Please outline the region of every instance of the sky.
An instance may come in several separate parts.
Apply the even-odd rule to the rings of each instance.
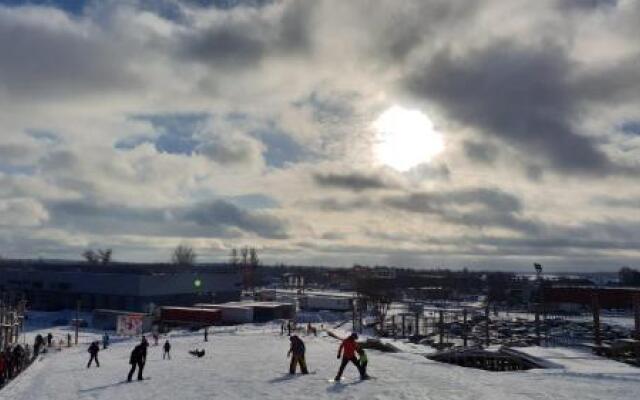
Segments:
[[[113,248],[115,261],[168,261],[176,245],[194,246],[201,262],[225,261],[232,247],[256,246],[264,263],[349,266],[360,264],[423,268],[503,268],[529,272],[536,261],[549,270],[591,271],[640,266],[640,2],[635,0],[460,0],[347,1],[231,0],[32,0],[0,0],[0,255],[6,258],[79,258],[86,248]]]

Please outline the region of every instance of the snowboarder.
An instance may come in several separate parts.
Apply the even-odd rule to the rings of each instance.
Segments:
[[[344,369],[349,362],[352,362],[357,368],[359,372],[361,379],[366,379],[363,370],[358,361],[355,355],[358,348],[358,345],[356,341],[359,336],[354,332],[347,338],[343,340],[340,346],[338,351],[337,358],[340,359],[342,353],[342,359],[339,370],[335,378],[335,382],[340,381]]]
[[[291,341],[289,352],[287,353],[287,357],[291,357],[290,367],[289,374],[295,374],[296,367],[299,363],[302,374],[308,374],[305,358],[305,347],[304,342],[296,335],[290,336],[290,343]]]
[[[196,349],[194,350],[190,350],[189,353],[190,354],[195,357],[201,358],[205,355],[205,351],[204,349],[200,350]]]
[[[164,360],[167,356],[169,360],[171,359],[170,355],[171,345],[168,340],[166,340],[163,347],[163,358]]]
[[[42,335],[38,334],[35,339],[34,344],[34,358],[36,358],[39,354],[41,350],[44,346],[44,339]]]
[[[146,358],[146,353],[147,349],[149,346],[149,344],[145,336],[142,336],[141,343],[144,347],[145,352],[144,353]]]
[[[91,363],[94,359],[95,360],[96,366],[100,368],[100,365],[98,359],[99,346],[97,341],[93,341],[95,342],[92,342],[88,349],[88,351],[90,355],[90,359],[87,365],[87,368],[90,368]]]
[[[108,348],[110,339],[108,334],[105,332],[102,338],[103,349],[107,349]]]
[[[47,346],[50,347],[52,346],[53,335],[49,332],[47,335]]]
[[[364,349],[360,346],[358,346],[357,350],[358,356],[358,360],[363,373],[364,379],[369,379],[367,372],[368,358]]]
[[[137,366],[138,370],[138,380],[143,380],[142,373],[146,360],[147,346],[142,342],[135,347],[130,356],[130,362],[131,368],[128,375],[127,381],[130,383]]]
[[[67,347],[71,347],[71,335],[69,332],[67,335]]]

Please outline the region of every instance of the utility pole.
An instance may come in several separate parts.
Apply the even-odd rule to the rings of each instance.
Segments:
[[[594,339],[596,347],[602,344],[600,324],[600,304],[598,294],[594,291],[592,294],[592,309],[594,324]]]
[[[77,300],[76,307],[75,329],[75,345],[79,344],[78,343],[79,329],[79,316],[81,304],[81,300]]]
[[[468,333],[467,329],[468,329],[467,325],[468,321],[468,312],[466,308],[464,308],[463,311],[463,346],[465,349],[468,345]]]
[[[534,305],[535,309],[534,311],[535,313],[535,325],[536,341],[538,346],[542,345],[541,344],[541,334],[540,317],[540,313],[539,309],[540,309],[538,302]]]
[[[441,308],[439,311],[439,341],[441,345],[443,344],[444,340],[444,312]]]
[[[633,297],[634,319],[635,317],[635,333],[636,339],[640,340],[640,294],[635,294]]]
[[[490,317],[490,309],[489,302],[488,300],[486,305],[485,312],[485,324],[486,322],[485,329],[485,343],[487,347],[490,346],[490,325],[489,321]]]

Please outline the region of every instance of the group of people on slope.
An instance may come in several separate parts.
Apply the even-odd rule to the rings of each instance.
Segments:
[[[286,330],[288,336],[290,336],[297,331],[303,329],[298,327],[295,321],[287,320],[286,321],[282,320],[280,327],[280,335],[284,335]],[[306,327],[306,334],[309,335],[313,334],[314,336],[318,336],[318,329],[309,322]],[[322,324],[320,329],[324,329]]]
[[[22,371],[43,352],[47,351],[46,349],[54,346],[53,335],[50,331],[45,337],[39,334],[34,338],[33,351],[29,344],[22,345],[18,343],[11,345],[0,351],[0,388],[9,381],[14,378]]]
[[[31,363],[31,355],[27,344],[24,348],[20,343],[12,346],[7,346],[4,350],[0,351],[0,387],[4,386],[4,384],[15,377]]]
[[[340,381],[345,368],[349,362],[353,363],[356,367],[360,375],[360,379],[364,380],[369,378],[367,371],[368,358],[364,350],[357,342],[358,334],[354,333],[342,341],[338,350],[337,358],[342,360],[337,374],[334,380]],[[290,336],[290,349],[286,356],[291,358],[289,373],[294,375],[298,365],[302,374],[308,374],[308,371],[305,358],[305,346],[303,341],[296,335]]]
[[[137,378],[139,380],[144,380],[143,376],[142,376],[147,357],[147,350],[149,344],[145,336],[143,336],[140,343],[134,347],[130,355],[129,362],[131,368],[127,377],[127,381],[131,381],[136,370],[138,371]],[[94,341],[89,345],[88,350],[90,357],[87,367],[88,369],[95,360],[96,367],[101,367],[98,358],[98,354],[100,350],[99,341]],[[171,345],[167,339],[163,346],[163,359],[171,359],[170,350],[171,352]],[[107,337],[106,341],[103,336],[103,347],[105,350],[108,346],[108,336],[104,335]]]

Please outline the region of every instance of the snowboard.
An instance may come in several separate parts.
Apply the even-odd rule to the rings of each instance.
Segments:
[[[131,381],[126,380],[122,382],[125,383],[129,383],[140,382],[144,381],[151,380],[151,377],[144,377],[143,380],[132,379]]]
[[[329,383],[340,384],[349,384],[361,382],[369,380],[375,380],[378,378],[371,376],[367,377],[369,378],[363,379],[359,379],[353,380],[349,379],[345,380],[344,378],[340,380],[331,379],[327,379]]]

